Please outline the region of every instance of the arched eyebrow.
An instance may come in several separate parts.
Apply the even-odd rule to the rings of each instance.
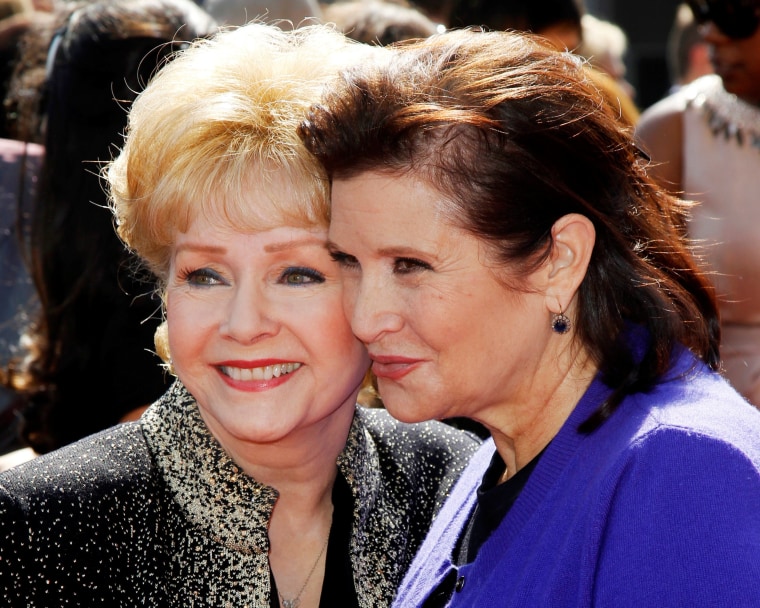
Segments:
[[[326,241],[322,238],[314,236],[314,237],[309,236],[298,239],[289,240],[279,243],[270,244],[265,246],[264,250],[269,253],[275,253],[281,251],[303,247],[314,246],[324,248],[327,246]]]
[[[182,243],[176,246],[176,252],[190,251],[199,253],[220,254],[224,254],[227,250],[223,246],[210,245],[188,242]]]

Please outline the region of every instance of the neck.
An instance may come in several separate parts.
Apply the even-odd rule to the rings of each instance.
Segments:
[[[282,606],[286,608],[290,607],[307,608],[318,605],[324,578],[327,545],[332,523],[332,490],[338,469],[333,462],[332,467],[323,467],[329,472],[328,476],[320,475],[320,481],[291,479],[284,485],[280,483],[272,484],[281,491],[270,521],[268,533],[270,544],[269,559],[270,567],[275,579]]]
[[[591,383],[598,369],[582,349],[571,356],[564,372],[556,373],[559,367],[544,363],[540,369],[554,369],[554,375],[530,384],[528,391],[522,393],[520,397],[498,407],[489,421],[480,420],[491,432],[497,450],[507,465],[507,471],[502,481],[511,477],[527,464],[547,446],[560,430]]]
[[[304,451],[299,450],[297,456],[289,452],[282,454],[282,459],[276,462],[268,462],[260,461],[245,468],[259,483],[275,488],[279,493],[278,505],[293,502],[307,509],[309,505],[315,505],[321,502],[325,493],[331,491],[337,471],[336,459],[345,445],[345,437],[340,444],[331,446],[315,445],[312,450]]]
[[[317,540],[326,536],[318,531],[322,529],[329,530],[332,513],[332,491],[337,474],[337,468],[334,464],[329,470],[329,475],[321,477],[320,483],[296,483],[285,486],[281,491],[278,487],[279,496],[271,517],[269,532],[270,540],[274,548],[278,541],[286,541],[290,544],[296,539],[307,537],[314,531]]]
[[[304,499],[306,495],[316,497],[309,502],[315,502],[324,490],[332,485],[335,475],[337,458],[344,448],[354,416],[354,407],[341,408],[332,415],[315,423],[298,428],[273,441],[255,442],[226,432],[224,427],[209,419],[201,412],[209,429],[235,463],[258,482],[278,490],[281,501],[294,493]]]

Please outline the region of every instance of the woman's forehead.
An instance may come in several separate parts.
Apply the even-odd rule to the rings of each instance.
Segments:
[[[240,227],[246,230],[262,230],[285,224],[303,227],[326,226],[328,222],[328,210],[326,184],[319,184],[317,176],[255,163],[237,176],[220,175],[203,189],[189,190],[181,194],[188,221],[202,214],[207,220]]]

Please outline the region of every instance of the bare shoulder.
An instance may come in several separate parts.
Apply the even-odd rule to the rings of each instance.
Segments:
[[[679,91],[660,100],[642,112],[635,131],[636,135],[641,141],[656,140],[663,135],[661,130],[665,129],[671,132],[676,131],[681,132],[682,118],[688,103],[688,97],[684,92]]]
[[[652,160],[650,167],[650,175],[664,187],[673,192],[680,192],[682,188],[682,153],[683,131],[683,115],[687,105],[688,97],[679,91],[663,99],[646,109],[642,114],[635,130],[635,136],[640,147],[648,153]]]

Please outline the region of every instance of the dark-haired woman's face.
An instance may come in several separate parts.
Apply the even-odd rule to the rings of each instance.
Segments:
[[[509,289],[490,265],[486,249],[478,238],[450,224],[441,212],[441,194],[411,176],[393,176],[366,172],[352,179],[334,181],[332,196],[332,217],[328,240],[333,256],[342,266],[345,306],[355,334],[368,346],[384,403],[393,415],[407,422],[466,415],[491,427],[501,426],[498,418],[530,401],[525,397],[544,370],[554,369],[554,364],[544,360],[552,333],[545,298],[527,276],[525,290]]]

